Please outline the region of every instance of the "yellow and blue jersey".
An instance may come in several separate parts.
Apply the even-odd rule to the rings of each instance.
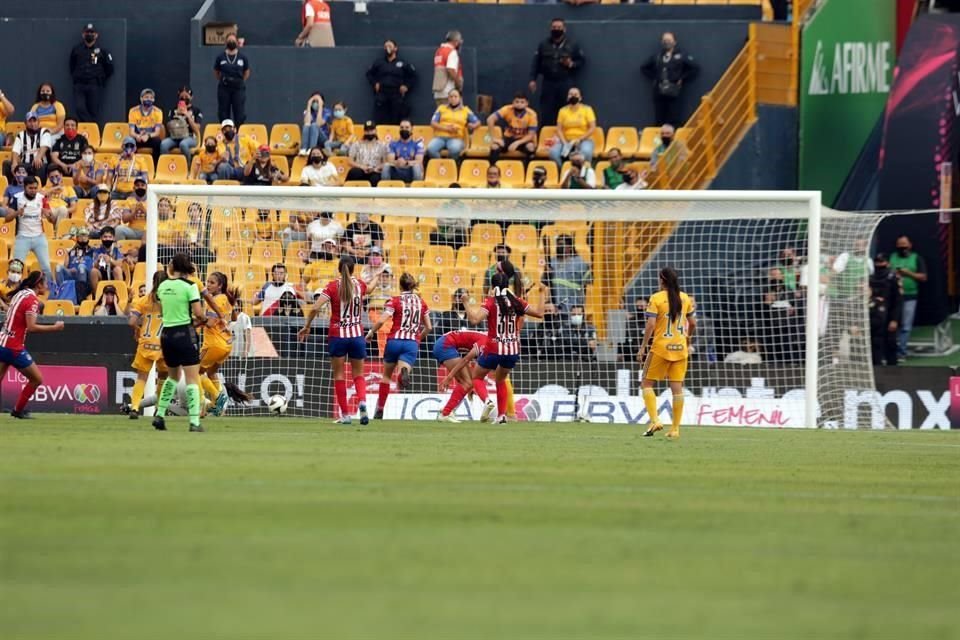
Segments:
[[[656,319],[653,340],[652,353],[666,360],[676,361],[686,359],[688,355],[687,334],[687,319],[695,315],[694,301],[685,292],[680,292],[681,306],[681,312],[677,318],[670,318],[670,306],[667,291],[659,291],[651,296],[647,304],[645,316],[649,319]]]

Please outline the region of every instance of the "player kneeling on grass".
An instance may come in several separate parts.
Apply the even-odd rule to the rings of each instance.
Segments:
[[[473,379],[468,363],[480,355],[487,340],[487,335],[479,332],[455,330],[444,334],[435,344],[433,354],[436,360],[445,367],[448,373],[440,385],[440,391],[445,391],[455,379],[458,384],[453,390],[451,396],[438,416],[438,420],[450,422],[460,422],[451,414],[461,402],[472,390],[485,404],[480,421],[487,422],[496,408],[488,396],[485,379]]]
[[[672,393],[672,427],[666,435],[670,438],[678,438],[684,406],[683,385],[688,366],[689,342],[696,328],[695,308],[692,298],[680,290],[677,272],[668,266],[660,270],[659,279],[661,290],[651,296],[646,307],[646,323],[642,345],[637,357],[639,362],[644,362],[643,389],[643,399],[652,424],[643,435],[649,437],[663,428],[659,420],[656,395],[654,389],[656,382],[667,379]],[[652,338],[652,348],[647,352]]]
[[[11,365],[27,378],[27,382],[22,389],[10,416],[25,420],[31,417],[25,410],[26,405],[36,389],[43,384],[43,378],[39,368],[25,347],[26,335],[30,333],[41,333],[63,331],[64,324],[61,320],[51,325],[38,325],[36,319],[40,312],[40,303],[39,296],[47,292],[47,285],[45,277],[40,271],[34,271],[21,281],[13,293],[0,335],[0,380]]]
[[[395,369],[399,367],[398,388],[403,390],[409,387],[412,368],[416,361],[421,338],[432,330],[428,306],[415,291],[418,285],[417,279],[409,273],[402,273],[400,280],[401,294],[392,298],[385,306],[382,317],[365,335],[368,342],[373,338],[388,319],[392,319],[392,326],[387,340],[383,358],[384,367],[380,384],[375,419],[382,419],[385,405],[389,395],[392,376]]]
[[[167,376],[167,368],[162,355],[160,336],[162,329],[162,310],[157,295],[158,286],[168,278],[164,271],[160,270],[154,273],[151,290],[148,294],[137,299],[131,307],[128,322],[132,328],[138,345],[132,367],[138,374],[131,393],[131,403],[121,408],[132,419],[137,419],[140,414],[140,405],[145,394],[145,388],[151,369],[156,365],[158,382],[162,384]]]

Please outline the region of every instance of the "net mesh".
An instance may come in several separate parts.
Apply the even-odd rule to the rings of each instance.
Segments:
[[[368,327],[379,319],[403,272],[416,276],[435,328],[422,342],[410,388],[399,394],[395,387],[385,410],[386,418],[432,419],[447,399],[436,385],[444,373],[430,352],[439,336],[450,330],[472,329],[463,308],[482,303],[497,254],[505,255],[522,274],[526,299],[546,311],[544,321],[528,320],[522,331],[522,360],[511,376],[516,420],[648,422],[640,393],[641,364],[635,361],[644,327],[643,305],[658,288],[657,273],[666,265],[679,270],[681,288],[696,299],[698,323],[686,380],[684,424],[805,426],[804,358],[809,347],[817,350],[819,425],[859,426],[876,410],[849,402],[872,391],[868,312],[869,241],[881,216],[823,211],[818,282],[807,278],[809,204],[792,196],[772,194],[768,200],[684,200],[666,191],[639,201],[619,194],[594,192],[572,201],[569,192],[510,192],[479,198],[467,191],[402,191],[402,197],[373,197],[369,192],[340,188],[318,196],[316,190],[238,188],[226,194],[177,193],[173,186],[147,222],[158,226],[157,255],[162,265],[177,251],[189,252],[204,279],[218,270],[238,289],[233,352],[218,374],[254,395],[250,406],[229,405],[228,415],[264,414],[271,394],[287,396],[291,415],[337,417],[325,334],[329,312],[321,311],[310,339],[300,343],[296,334],[317,291],[336,276],[337,256],[346,251],[359,256],[358,277],[370,272],[379,259],[391,269],[367,295],[364,321]],[[375,404],[387,331],[384,327],[369,345],[365,371],[371,407]],[[807,289],[817,286],[819,334],[813,346],[806,343]],[[469,398],[458,410],[459,417],[476,419],[482,405]],[[669,421],[671,393],[660,386],[659,409]],[[358,402],[348,383],[352,411]]]

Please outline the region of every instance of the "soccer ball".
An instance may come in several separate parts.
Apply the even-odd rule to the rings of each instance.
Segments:
[[[284,395],[272,395],[268,401],[267,406],[271,413],[278,415],[282,415],[287,411],[288,403]]]

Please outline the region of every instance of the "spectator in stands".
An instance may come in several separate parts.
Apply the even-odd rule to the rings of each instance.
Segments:
[[[121,224],[115,228],[117,240],[142,240],[145,234],[146,224],[146,206],[147,182],[145,177],[139,177],[135,179],[133,193],[127,198],[121,213]]]
[[[111,53],[98,42],[99,35],[93,23],[87,23],[82,31],[82,42],[76,45],[70,52],[69,67],[74,89],[74,104],[77,115],[82,122],[99,122],[100,109],[104,87],[107,81],[113,74],[113,59]]]
[[[492,278],[497,272],[498,266],[509,259],[512,254],[512,249],[504,243],[494,246],[494,255],[495,263],[488,267],[484,275],[484,292],[489,291],[492,287]]]
[[[55,90],[52,84],[45,83],[38,86],[35,101],[30,110],[38,115],[40,127],[47,130],[51,137],[51,142],[55,144],[62,134],[66,113],[64,104],[57,100]]]
[[[202,242],[206,235],[204,212],[200,204],[196,202],[190,202],[187,208],[187,214],[186,237],[180,240],[181,243],[185,241],[190,245],[195,245],[199,242]]]
[[[545,303],[543,323],[536,323],[532,329],[532,338],[530,342],[534,347],[533,351],[536,358],[542,360],[552,360],[564,358],[564,331],[569,325],[565,315],[558,310],[556,306],[551,303]]]
[[[5,189],[3,201],[0,206],[16,207],[15,200],[16,195],[24,191],[24,183],[29,174],[25,165],[21,164],[14,169],[13,174],[13,180]]]
[[[586,162],[583,153],[576,151],[570,155],[570,167],[561,178],[561,188],[566,189],[596,189],[596,177],[594,169]]]
[[[889,257],[889,265],[897,274],[901,280],[903,296],[902,313],[898,337],[898,357],[906,358],[909,339],[914,323],[920,290],[919,284],[927,282],[927,269],[923,257],[913,251],[911,239],[907,235],[902,235],[896,239],[896,253]]]
[[[335,41],[332,26],[330,6],[323,0],[304,0],[301,14],[302,30],[295,40],[295,46],[300,47],[320,48],[335,47]]]
[[[13,115],[15,111],[15,106],[9,99],[9,97],[0,89],[0,147],[9,146],[7,143],[5,131],[6,129],[7,119]]]
[[[303,168],[300,178],[300,184],[306,186],[338,186],[340,183],[337,167],[327,161],[327,156],[321,147],[316,147],[310,150],[308,158],[308,164]]]
[[[324,146],[329,139],[329,124],[332,117],[332,111],[325,104],[324,95],[318,91],[314,91],[309,97],[302,115],[303,121],[301,136],[301,145],[298,156],[307,156],[310,149],[319,146]]]
[[[135,140],[137,148],[149,148],[156,161],[159,155],[164,131],[162,110],[155,103],[155,92],[149,88],[144,88],[140,94],[140,104],[131,108],[128,113],[128,121],[130,129],[130,134]]]
[[[488,166],[486,173],[486,179],[485,188],[501,188],[501,172],[499,166],[492,164]]]
[[[139,261],[139,253],[138,249],[134,247],[130,247],[125,252],[121,263],[122,275],[122,279],[126,284],[129,289],[132,293],[136,267]],[[138,292],[137,297],[142,297],[143,294]]]
[[[390,142],[389,151],[382,175],[383,180],[401,180],[408,184],[415,180],[423,180],[424,170],[423,163],[425,148],[422,139],[412,139],[413,124],[407,119],[400,122],[399,135],[400,139]]]
[[[244,167],[244,184],[248,185],[265,186],[271,186],[284,183],[288,180],[288,176],[278,167],[274,165],[270,153],[270,149],[269,145],[265,144],[260,146],[256,157],[251,159]]]
[[[91,273],[91,286],[95,289],[100,280],[123,280],[123,255],[116,241],[113,227],[107,226],[102,229],[100,235],[101,246],[93,251],[93,269]]]
[[[568,92],[567,100],[568,104],[559,110],[557,117],[557,135],[553,145],[549,151],[550,157],[557,163],[558,167],[562,165],[562,161],[570,157],[575,150],[582,153],[587,163],[591,163],[594,152],[594,145],[593,136],[597,123],[594,111],[591,107],[582,103],[582,94],[578,88],[572,87]]]
[[[468,131],[473,131],[480,125],[480,121],[469,108],[462,104],[460,90],[454,89],[448,93],[447,104],[440,105],[432,117],[431,125],[435,132],[435,136],[427,146],[427,155],[431,158],[439,158],[442,151],[446,149],[451,159],[457,162],[466,145],[468,137]]]
[[[676,157],[681,161],[685,160],[687,156],[687,150],[685,145],[680,141],[675,141],[675,129],[673,125],[667,124],[661,125],[660,142],[654,149],[651,156],[650,169],[654,171],[658,170],[661,160],[668,163],[673,162]]]
[[[256,301],[261,302],[261,315],[275,315],[277,304],[282,296],[286,293],[290,294],[296,299],[301,297],[300,292],[291,284],[286,281],[287,276],[286,267],[281,263],[275,263],[271,269],[271,281],[264,284],[260,291],[255,296]]]
[[[872,362],[878,366],[884,364],[894,366],[898,364],[898,347],[897,334],[902,316],[903,299],[900,290],[902,286],[899,276],[890,266],[889,260],[886,254],[878,253],[874,259],[874,271],[869,277],[870,295],[869,309],[871,340]]]
[[[664,32],[661,37],[661,49],[659,53],[652,55],[642,68],[643,73],[653,81],[655,117],[657,123],[678,126],[682,125],[681,103],[680,99],[684,86],[698,74],[699,68],[693,57],[677,47],[676,36],[671,32]]]
[[[381,311],[392,297],[398,293],[396,289],[396,281],[390,264],[384,264],[382,273],[376,285],[369,290],[364,298],[364,302],[368,311]]]
[[[769,269],[766,286],[763,291],[758,326],[758,339],[764,352],[773,360],[792,360],[803,350],[795,345],[795,337],[803,335],[803,320],[799,305],[803,301],[796,301],[792,295],[788,293],[784,285],[784,277],[778,268],[774,267]]]
[[[308,224],[306,230],[307,236],[311,243],[311,250],[310,257],[311,261],[320,259],[331,260],[335,257],[334,253],[326,243],[332,240],[335,247],[338,239],[344,232],[343,227],[332,218],[332,213],[324,211],[319,214],[318,218]]]
[[[271,241],[275,239],[275,217],[273,213],[270,209],[265,209],[261,208],[257,210],[257,219],[255,223],[255,236],[257,240]]]
[[[350,145],[355,142],[354,127],[354,123],[347,113],[348,108],[345,102],[341,101],[334,104],[333,114],[333,118],[330,125],[330,139],[325,143],[324,148],[327,154],[337,153],[339,155],[347,155]]]
[[[100,182],[107,178],[106,172],[108,172],[110,168],[99,167],[96,161],[94,148],[88,144],[83,148],[79,161],[73,164],[71,168],[71,174],[76,192],[81,197],[91,197],[93,191]]]
[[[196,180],[196,179],[203,180],[208,184],[212,184],[214,180],[218,179],[217,169],[220,164],[226,162],[226,152],[224,146],[218,142],[216,138],[212,136],[208,136],[204,141],[203,147],[193,158],[190,174],[190,178]]]
[[[122,221],[123,207],[112,199],[110,188],[105,184],[100,184],[96,189],[92,203],[88,205],[84,212],[86,223],[92,238],[99,238],[103,229],[107,227],[113,228]]]
[[[723,361],[725,364],[752,365],[762,364],[763,360],[759,343],[753,338],[747,338],[742,341],[739,349],[730,353],[724,357]],[[700,333],[698,330],[697,334],[699,337]]]
[[[436,51],[434,57],[434,71],[432,85],[433,97],[438,108],[449,103],[449,97],[452,91],[463,92],[463,71],[462,60],[459,53],[463,43],[463,38],[460,32],[456,30],[451,30],[446,35],[445,40]]]
[[[448,332],[456,330],[475,330],[476,326],[471,324],[466,313],[466,308],[470,300],[470,294],[467,289],[460,287],[454,292],[450,310],[441,312],[435,315],[431,313],[434,325],[434,331],[435,335],[440,336]]]
[[[609,166],[605,167],[602,173],[602,180],[603,188],[608,189],[616,189],[619,185],[623,183],[627,167],[622,156],[621,150],[617,148],[611,148],[607,155]]]
[[[382,247],[378,245],[371,245],[367,257],[366,261],[361,270],[361,279],[367,280],[383,266],[384,260]]]
[[[625,334],[624,341],[618,345],[618,353],[620,361],[625,362],[634,362],[643,342],[643,338],[646,324],[645,310],[646,306],[646,301],[641,297],[634,299],[633,311],[628,311],[625,326]]]
[[[67,281],[75,281],[76,301],[81,301],[87,298],[91,291],[91,274],[93,270],[93,251],[89,244],[89,232],[85,227],[81,227],[76,230],[75,237],[75,245],[67,253],[64,264],[59,264],[56,268],[56,284],[61,284]]]
[[[62,170],[57,165],[51,165],[47,171],[47,182],[42,194],[47,198],[49,207],[51,211],[51,220],[55,228],[59,221],[73,217],[76,211],[78,197],[73,187],[64,183]]]
[[[16,135],[12,146],[11,159],[4,162],[4,174],[10,177],[12,172],[17,166],[24,165],[30,175],[45,179],[47,162],[52,143],[49,132],[39,126],[39,119],[36,113],[28,112],[25,117],[25,129]]]
[[[381,177],[387,157],[387,147],[377,139],[376,125],[371,121],[367,121],[364,126],[363,139],[351,145],[349,153],[350,169],[346,177],[347,181],[368,181],[371,185],[376,186]]]
[[[568,97],[568,93],[579,70],[583,67],[585,59],[582,49],[571,39],[567,37],[565,23],[562,19],[553,19],[551,23],[549,37],[539,44],[532,62],[530,76],[529,89],[532,94],[537,91],[537,78],[542,77],[540,108],[540,118],[543,124],[553,124],[556,120],[559,111]]]
[[[624,174],[625,178],[624,182],[619,185],[615,190],[642,190],[647,189],[649,185],[641,174],[637,170],[630,168]]]
[[[42,223],[44,219],[52,223],[52,215],[45,197],[39,194],[39,180],[34,176],[27,176],[24,180],[23,191],[15,195],[13,205],[5,210],[5,220],[8,222],[16,220],[16,234],[14,244],[14,258],[25,261],[29,253],[33,253],[49,281],[54,281],[50,265],[48,245]]]
[[[148,166],[147,161],[136,153],[137,147],[136,141],[129,136],[123,139],[121,154],[112,170],[113,186],[112,198],[120,200],[128,198],[133,192],[135,180],[139,178],[146,179]]]
[[[78,124],[76,118],[72,116],[66,116],[63,123],[63,135],[54,142],[51,155],[52,163],[62,170],[62,174],[68,176],[72,175],[72,166],[81,159],[83,151],[89,144],[85,136],[78,132]]]
[[[239,40],[236,34],[229,34],[226,40],[225,51],[218,55],[214,63],[214,73],[218,83],[217,95],[218,99],[218,119],[222,121],[232,118],[238,127],[246,121],[245,105],[246,97],[246,83],[251,73],[250,63],[245,54],[239,52]]]
[[[570,308],[570,312],[567,318],[569,324],[565,328],[564,355],[571,355],[578,359],[595,360],[598,345],[596,328],[586,321],[584,307],[578,305]]]
[[[465,206],[459,200],[450,200],[441,205],[441,214],[437,219],[437,230],[430,233],[430,243],[434,245],[449,246],[456,251],[467,244],[470,232],[470,217],[464,214]],[[459,183],[452,183],[449,188],[460,188]]]
[[[233,119],[224,119],[221,124],[221,131],[224,140],[223,145],[225,156],[224,160],[218,165],[217,172],[220,179],[241,180],[244,174],[244,168],[247,163],[256,156],[258,149],[255,141],[246,135],[238,134]]]
[[[410,116],[410,106],[406,96],[417,83],[417,73],[414,65],[398,57],[398,46],[394,40],[388,38],[384,44],[384,56],[376,59],[366,72],[366,77],[374,91],[374,116],[376,121],[382,124],[399,124]]]
[[[356,215],[356,220],[348,225],[342,237],[350,240],[350,245],[346,252],[354,256],[358,264],[366,264],[372,248],[382,249],[384,238],[382,227],[378,224],[371,221],[368,213],[360,212]]]
[[[561,310],[569,310],[576,306],[584,307],[585,297],[585,286],[593,282],[593,275],[589,264],[577,254],[574,244],[574,238],[569,235],[563,234],[556,237],[556,256],[552,258],[547,257],[546,265],[541,280],[550,290],[551,302]]]
[[[93,316],[115,316],[124,317],[124,311],[120,308],[117,290],[114,285],[108,285],[104,287],[99,299],[96,301]]]
[[[188,166],[190,166],[194,149],[196,148],[201,138],[201,126],[203,122],[203,114],[193,103],[192,89],[185,84],[178,90],[179,99],[176,107],[168,113],[166,131],[167,137],[161,141],[160,150],[161,154],[167,154],[177,147],[184,156]]]
[[[495,163],[499,160],[501,152],[516,153],[522,154],[525,161],[529,161],[533,156],[536,149],[538,124],[538,117],[536,112],[528,107],[528,99],[521,91],[515,94],[512,105],[506,105],[487,117],[487,124],[491,141],[490,163]],[[495,135],[495,129],[498,125],[501,129],[502,135]]]
[[[546,189],[547,171],[544,167],[538,166],[533,168],[532,177],[532,189]]]
[[[782,250],[776,266],[783,275],[784,285],[787,291],[799,295],[803,295],[801,290],[805,285],[805,268],[794,247],[787,247]]]
[[[288,218],[288,226],[280,231],[280,238],[285,250],[290,242],[298,242],[308,240],[307,228],[311,221],[310,216],[304,212],[291,212]]]

